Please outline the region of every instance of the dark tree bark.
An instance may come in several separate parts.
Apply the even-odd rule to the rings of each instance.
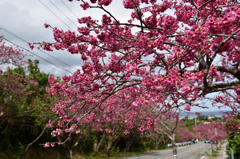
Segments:
[[[98,143],[99,132],[96,132],[96,137],[94,143],[94,153],[97,154],[98,154],[101,146],[106,136],[106,132],[104,130],[100,141]]]

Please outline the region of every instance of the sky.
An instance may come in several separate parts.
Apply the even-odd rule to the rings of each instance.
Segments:
[[[84,16],[91,16],[99,20],[103,12],[97,9],[93,9],[85,11],[84,12],[80,6],[80,2],[76,1],[70,2],[67,0],[20,0],[0,0],[0,12],[2,16],[0,16],[0,27],[2,28],[0,31],[0,35],[4,35],[4,39],[5,38],[13,43],[18,45],[26,49],[30,50],[26,42],[32,43],[45,41],[46,42],[54,42],[53,37],[52,29],[44,27],[44,23],[50,24],[53,28],[54,27],[65,30],[77,31],[77,27],[79,26],[77,19]],[[36,54],[37,56],[34,55],[33,59],[40,59],[40,68],[43,72],[53,74],[56,76],[71,75],[75,71],[81,67],[82,61],[80,55],[73,55],[65,51],[59,51],[47,52],[42,50],[34,49],[28,54]],[[129,17],[130,12],[121,12],[121,10],[116,10],[120,4],[122,7],[122,2],[120,1],[116,1],[107,9],[115,15],[118,19],[123,20],[127,17]]]
[[[70,29],[72,31],[77,31],[77,27],[79,25],[76,19],[85,16],[91,16],[96,19],[100,19],[103,12],[98,9],[92,9],[85,11],[80,7],[80,2],[76,1],[70,2],[66,0],[2,0],[0,2],[0,27],[2,28],[0,31],[0,35],[4,35],[4,38],[26,49],[30,50],[26,42],[32,43],[45,41],[46,42],[54,42],[53,37],[52,29],[44,27],[44,23],[50,24],[53,27],[57,27],[66,31]],[[66,75],[70,75],[76,70],[81,68],[82,61],[79,54],[72,55],[66,51],[59,51],[47,52],[42,50],[34,49],[28,54],[36,54],[37,56],[34,55],[32,59],[39,59],[40,63],[39,67],[41,71],[55,75],[60,77]],[[122,0],[114,0],[110,7],[106,7],[115,17],[121,21],[126,21],[130,14],[130,10],[122,10]],[[217,107],[211,107],[211,102],[207,102],[203,105],[210,106],[210,109],[205,109],[205,111],[209,111],[218,110]],[[201,111],[204,109],[195,108],[191,111]],[[211,98],[217,94],[213,94],[215,95],[210,95]],[[204,102],[205,100],[200,101]]]

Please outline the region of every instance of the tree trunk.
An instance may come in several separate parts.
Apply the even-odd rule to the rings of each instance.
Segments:
[[[175,143],[175,133],[173,133],[172,136],[172,147],[173,155],[173,159],[177,159],[178,158],[177,155],[177,147]]]
[[[156,138],[155,143],[155,149],[158,150],[159,143],[162,141],[163,135],[160,135]]]
[[[108,141],[107,148],[107,156],[110,157],[111,149],[113,146],[113,144],[117,142],[116,140],[118,139],[118,136],[115,136],[115,138],[112,138],[112,139]]]
[[[95,133],[95,137],[93,149],[94,153],[97,154],[98,152],[97,148],[98,142],[98,135],[99,135],[97,131]]]
[[[131,143],[132,145],[133,137],[131,136],[126,138],[125,137],[126,143],[126,151],[127,153],[130,149]]]
[[[113,146],[111,147],[115,147],[118,142],[120,138],[118,136],[117,139],[113,141]]]
[[[214,151],[213,146],[213,142],[211,142],[211,146],[212,154]]]
[[[116,142],[119,137],[119,135],[118,134],[113,132],[113,133],[108,142],[107,147],[107,156],[110,157],[111,149],[112,148],[114,143]]]
[[[107,156],[110,157],[111,150],[113,142],[111,141],[110,141],[107,146]]]
[[[155,149],[158,150],[158,147],[159,143],[157,142],[155,142]]]
[[[67,147],[69,151],[69,154],[71,159],[74,159],[74,155],[72,150],[68,145]]]
[[[131,143],[133,142],[130,141],[126,141],[126,151],[127,153],[130,149]]]
[[[218,147],[218,142],[215,142],[215,151],[217,151]]]
[[[74,155],[72,150],[70,148],[69,152],[70,154],[70,158],[73,159],[74,159]]]
[[[94,149],[94,153],[97,154],[98,154],[101,146],[106,136],[106,132],[104,131],[103,130],[103,134],[99,143],[98,144],[96,139],[95,138]]]

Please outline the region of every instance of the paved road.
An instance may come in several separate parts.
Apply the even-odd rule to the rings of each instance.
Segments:
[[[189,146],[178,147],[178,159],[203,159],[204,153],[204,151],[210,152],[209,151],[211,147],[210,144],[206,144],[202,142],[197,143],[199,144],[187,145]],[[162,150],[151,153],[146,154],[138,156],[123,158],[126,159],[171,159],[173,158],[172,153],[172,149],[168,149],[166,150]],[[194,157],[200,154],[198,158]]]

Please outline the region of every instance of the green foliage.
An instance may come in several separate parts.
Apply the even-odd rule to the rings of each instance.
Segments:
[[[219,151],[215,151],[211,153],[211,154],[206,151],[204,152],[205,156],[209,156],[210,158],[213,157],[217,157],[218,155],[217,156],[218,152]]]
[[[238,134],[239,135],[235,135],[228,140],[227,151],[227,153],[230,157],[231,155],[230,148],[233,150],[234,154],[234,158],[240,158],[240,135]]]
[[[41,72],[38,66],[39,62],[29,60],[29,65],[26,67],[20,67],[13,69],[9,69],[5,72],[2,72],[0,81],[3,85],[0,85],[0,101],[1,105],[0,112],[0,151],[4,152],[9,156],[7,157],[15,156],[15,159],[19,157],[20,153],[28,143],[32,142],[41,132],[43,128],[49,119],[53,117],[51,110],[54,105],[58,100],[56,97],[52,97],[48,95],[46,91],[46,87],[49,87],[48,80],[48,74]],[[50,130],[47,130],[43,137],[44,139],[41,141],[45,142],[50,140]]]
[[[208,116],[201,115],[197,117],[197,120],[202,121],[209,121]]]
[[[114,151],[118,153],[120,152],[120,148],[118,147],[114,148],[116,147],[112,147],[111,151]]]
[[[26,153],[20,158],[25,159],[71,159],[67,156],[69,156],[68,151],[61,146],[56,147],[52,148],[45,148],[38,146],[39,147],[35,147],[37,146],[33,147],[26,152],[28,153]]]
[[[183,119],[185,125],[188,129],[189,131],[194,132],[193,127],[194,125],[195,127],[195,119],[186,119],[188,120]],[[202,120],[196,119],[196,123],[197,125],[204,122],[200,121]]]
[[[213,121],[217,121],[222,120],[221,117],[214,117],[210,120]]]
[[[198,159],[199,158],[201,154],[199,153],[195,155],[196,154],[192,152],[192,156],[193,155],[195,159]]]
[[[228,132],[227,134],[229,139],[228,140],[228,145],[226,146],[227,150],[227,152],[228,156],[232,156],[231,155],[230,147],[232,149],[234,154],[234,158],[240,158],[240,136],[238,127],[240,126],[239,124],[240,122],[240,113],[239,113],[233,118],[231,118],[226,121],[226,126],[228,130],[227,132]]]
[[[21,156],[25,146],[20,142],[18,143],[19,147],[18,145],[18,150],[16,155],[14,155],[12,156],[16,159],[20,159]]]
[[[140,138],[140,136],[136,136],[138,135],[134,136],[133,141],[131,145],[131,151],[138,152],[143,152],[154,148],[153,142],[150,142],[150,139],[146,138],[147,137],[143,138]]]
[[[206,151],[204,151],[205,156],[210,156],[210,154]]]
[[[79,145],[77,145],[79,146],[75,148],[75,151],[80,152],[84,154],[88,154],[86,155],[92,154],[93,150],[94,138],[94,133],[92,132],[89,131],[91,130],[86,130],[81,140]]]
[[[90,155],[91,157],[96,156],[96,155],[93,151]]]

